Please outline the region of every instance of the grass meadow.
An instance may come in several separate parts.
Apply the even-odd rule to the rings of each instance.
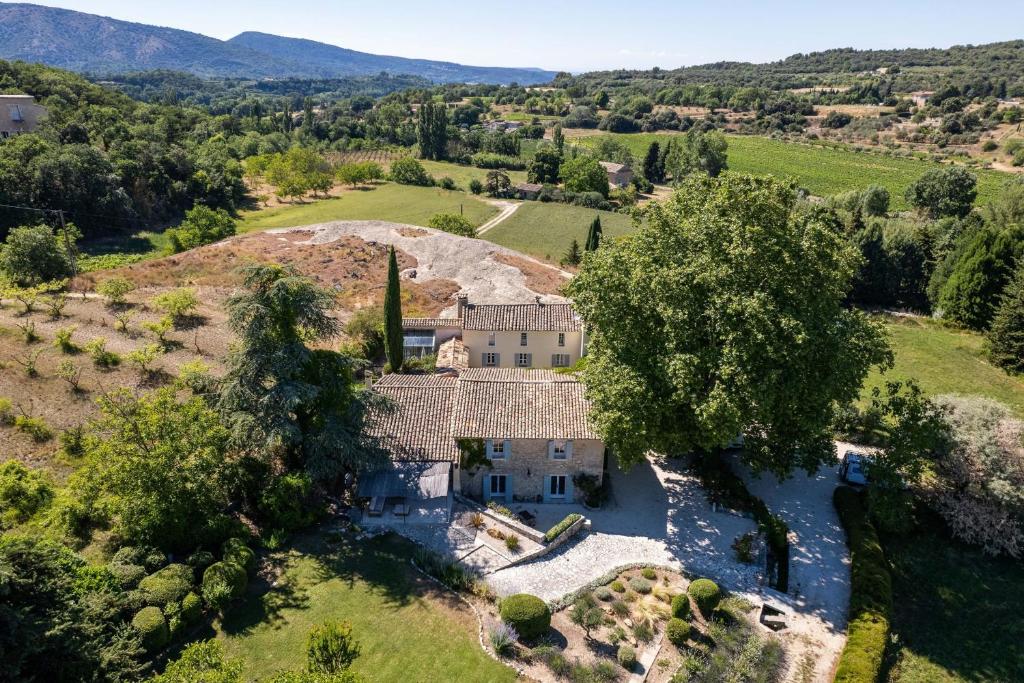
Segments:
[[[301,202],[291,205],[243,213],[238,225],[238,233],[264,229],[299,226],[337,220],[379,220],[425,226],[434,214],[443,212],[464,213],[476,226],[481,224],[498,213],[496,208],[469,194],[432,187],[416,187],[387,183],[373,188],[344,193],[341,197]]]
[[[874,370],[866,381],[861,401],[866,404],[874,387],[883,387],[886,381],[915,379],[927,395],[955,394],[982,395],[1009,405],[1019,416],[1024,417],[1024,378],[1011,376],[986,360],[984,349],[984,338],[976,333],[950,328],[926,318],[906,318],[886,317],[886,324],[895,358],[895,367],[884,375]]]
[[[482,236],[487,240],[536,257],[557,263],[569,248],[574,237],[583,249],[590,224],[595,216],[601,216],[604,238],[609,239],[628,233],[632,228],[632,218],[626,214],[614,213],[557,203],[545,203],[528,201],[523,203],[515,213]]]
[[[283,670],[302,670],[306,660],[305,638],[311,627],[329,620],[349,621],[361,651],[352,668],[367,681],[404,682],[462,681],[468,683],[502,683],[516,680],[516,672],[492,659],[479,647],[477,618],[467,606],[417,573],[409,563],[414,545],[393,535],[357,542],[345,536],[330,541],[319,534],[305,535],[278,555],[284,569],[274,586],[258,585],[244,602],[230,610],[222,623],[216,624],[216,637],[222,641],[227,656],[243,661],[245,681],[263,680]]]
[[[891,192],[893,210],[904,210],[909,208],[903,197],[906,188],[929,169],[942,166],[938,162],[913,158],[891,157],[878,153],[829,148],[819,145],[791,142],[757,136],[728,135],[728,164],[731,171],[760,175],[770,174],[782,178],[791,178],[816,196],[828,196],[866,187],[873,184],[885,187]],[[972,169],[978,178],[978,204],[984,204],[992,199],[1012,175],[994,170]],[[614,134],[615,138],[627,145],[638,162],[642,160],[651,142],[666,143],[670,136],[666,134]],[[591,136],[573,140],[581,144],[594,145],[602,136]]]

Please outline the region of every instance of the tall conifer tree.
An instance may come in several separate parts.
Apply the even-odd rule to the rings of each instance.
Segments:
[[[384,302],[385,330],[385,353],[393,373],[401,372],[404,360],[404,352],[402,326],[401,297],[398,266],[396,254],[393,246],[390,246],[389,254],[388,276]]]

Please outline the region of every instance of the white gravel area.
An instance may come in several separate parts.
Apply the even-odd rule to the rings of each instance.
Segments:
[[[417,259],[416,282],[423,282],[435,279],[448,279],[456,282],[471,301],[478,303],[533,303],[539,294],[528,287],[524,274],[517,268],[494,259],[496,253],[528,260],[567,279],[571,274],[515,251],[484,240],[462,237],[429,228],[374,220],[362,221],[340,221],[267,231],[272,234],[280,234],[291,231],[313,231],[314,235],[307,242],[314,244],[326,244],[347,236],[355,236],[367,241],[391,244]],[[563,297],[545,294],[540,299],[547,303],[562,303],[566,301]],[[454,314],[454,305],[445,314]]]
[[[787,680],[797,680],[797,670],[805,658],[814,663],[814,680],[829,681],[832,667],[844,643],[849,592],[849,560],[845,536],[831,502],[832,491],[838,483],[835,466],[811,476],[798,473],[782,483],[769,475],[758,479],[745,474],[750,490],[786,521],[791,529],[790,595],[785,595],[759,585],[760,567],[738,563],[730,546],[736,537],[756,528],[752,520],[712,510],[698,481],[679,470],[673,461],[654,460],[637,466],[630,472],[612,471],[614,502],[599,511],[580,511],[592,519],[592,532],[562,549],[533,563],[505,568],[486,577],[499,596],[525,591],[553,601],[621,566],[636,563],[660,564],[711,578],[724,587],[757,603],[769,602],[788,612],[787,628],[778,634],[787,646]],[[839,455],[849,446],[838,443]]]

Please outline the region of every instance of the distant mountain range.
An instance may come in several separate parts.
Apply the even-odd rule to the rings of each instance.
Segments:
[[[420,76],[435,82],[471,82],[535,84],[551,82],[556,72],[528,68],[478,67],[446,62],[369,54],[313,41],[253,32],[246,32],[226,41],[186,31],[129,22],[68,10],[21,3],[0,3],[0,58],[42,63],[75,71],[104,75],[160,69],[182,71],[205,77],[282,78],[337,78],[372,75],[382,72]]]

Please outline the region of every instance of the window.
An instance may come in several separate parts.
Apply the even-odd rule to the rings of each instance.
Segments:
[[[552,367],[557,368],[564,368],[570,366],[570,358],[569,354],[552,354]]]
[[[492,347],[496,346],[496,333],[494,332],[490,332],[488,338],[488,347]]]
[[[524,332],[522,332],[520,338],[520,346],[524,347],[528,345],[528,333]]]
[[[551,442],[550,455],[551,459],[556,460],[568,460],[568,442],[559,442],[555,441]]]
[[[498,364],[498,354],[494,353],[483,353],[483,363],[484,367],[496,367]]]
[[[555,498],[564,498],[566,495],[567,475],[555,475],[550,477],[549,490],[550,497]]]
[[[558,333],[558,346],[561,347],[565,347],[566,343],[566,338],[565,333]]]
[[[507,488],[506,475],[490,475],[490,496],[505,496]],[[563,488],[563,496],[564,494],[564,486]]]
[[[517,353],[516,356],[516,367],[521,368],[528,368],[532,366],[532,354],[526,353]]]
[[[496,460],[505,460],[507,457],[504,440],[488,440],[486,443],[487,455],[489,459]]]

